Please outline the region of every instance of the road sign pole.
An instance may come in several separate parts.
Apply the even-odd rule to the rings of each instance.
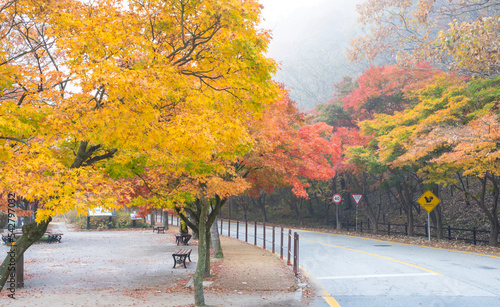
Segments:
[[[358,207],[356,204],[356,227],[355,225],[356,229],[356,234],[358,231]]]
[[[339,194],[334,194],[333,198],[332,199],[333,201],[336,205],[336,226],[337,230],[340,230],[339,223],[338,205],[342,200],[342,196]]]
[[[428,212],[428,237],[429,243],[431,240],[431,236],[430,217],[430,213],[441,201],[438,197],[428,190],[428,191],[424,192],[420,198],[416,201]]]
[[[430,230],[431,232],[430,223],[430,212],[428,212],[428,239],[430,243],[431,239],[431,234]]]
[[[338,202],[336,205],[336,226],[337,230],[340,230],[339,225],[338,209]]]

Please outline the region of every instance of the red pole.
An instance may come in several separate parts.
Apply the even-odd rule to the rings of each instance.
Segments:
[[[257,245],[257,223],[255,220],[254,233],[254,245]]]
[[[280,248],[280,259],[283,259],[283,255],[284,241],[284,230],[282,226],[281,229],[281,239],[280,243],[281,241]]]
[[[295,231],[294,236],[294,260],[293,267],[295,275],[298,276],[299,250],[299,236]]]
[[[272,251],[274,255],[275,252],[275,227],[273,224],[272,231]]]
[[[266,232],[265,223],[263,223],[263,248],[266,249]]]
[[[289,229],[288,240],[288,255],[287,264],[290,265],[291,263],[291,241],[292,233],[291,229]]]

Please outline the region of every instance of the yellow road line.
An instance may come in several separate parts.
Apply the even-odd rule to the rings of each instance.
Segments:
[[[297,231],[309,232],[313,233],[317,233],[321,234],[338,236],[349,237],[370,240],[380,242],[397,244],[401,245],[412,246],[427,248],[431,249],[442,250],[451,252],[455,252],[476,255],[483,256],[500,259],[500,256],[488,254],[473,252],[457,250],[442,248],[423,245],[405,243],[393,241],[388,241],[384,240],[365,237],[359,236],[350,235],[333,233],[329,233],[317,231],[309,230],[298,230],[297,228]]]
[[[308,241],[333,247],[357,252],[366,254],[384,259],[398,263],[416,268],[422,270],[438,275],[442,275],[442,274],[432,270],[422,267],[413,264],[398,260],[388,257],[372,253],[354,249],[341,246],[338,246],[322,242],[302,238],[302,240]]]
[[[330,293],[312,276],[301,266],[300,267],[301,271],[311,280],[321,289],[322,294],[322,298],[327,302],[330,307],[340,307],[340,305]]]
[[[340,305],[334,298],[330,296],[327,296],[322,298],[330,305],[328,306],[335,307],[340,307]]]

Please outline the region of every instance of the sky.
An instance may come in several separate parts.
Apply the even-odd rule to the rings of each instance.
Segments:
[[[264,7],[262,13],[264,20],[261,27],[272,31],[273,37],[269,49],[268,56],[278,61],[282,69],[275,75],[275,80],[284,83],[291,92],[291,97],[296,101],[302,110],[310,109],[320,102],[326,102],[333,93],[333,83],[339,82],[344,75],[351,75],[357,72],[350,73],[344,69],[346,61],[344,55],[350,39],[355,37],[358,28],[356,24],[357,14],[354,7],[363,0],[259,0]]]

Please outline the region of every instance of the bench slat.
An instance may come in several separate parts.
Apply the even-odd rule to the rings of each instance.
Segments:
[[[188,258],[191,263],[190,254],[192,250],[193,249],[179,249],[181,250],[176,250],[172,255],[172,256],[174,260],[174,267],[172,268],[175,268],[177,263],[181,264],[182,263],[186,269],[186,258]]]

